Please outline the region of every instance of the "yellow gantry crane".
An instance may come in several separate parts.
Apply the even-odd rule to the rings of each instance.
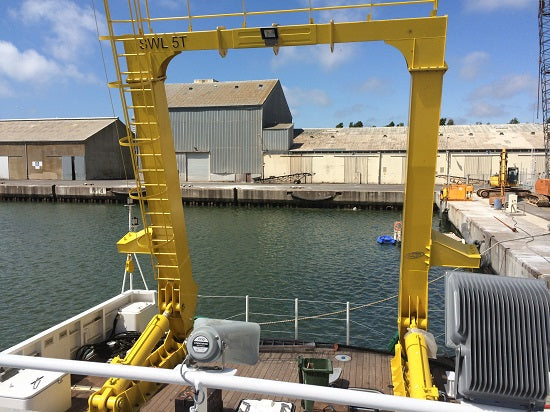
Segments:
[[[428,326],[428,271],[430,266],[477,267],[480,259],[475,247],[453,242],[432,231],[431,224],[443,75],[447,68],[444,60],[447,24],[447,16],[437,16],[438,0],[391,1],[376,3],[247,12],[245,8],[234,13],[191,16],[189,4],[187,16],[154,18],[150,16],[148,0],[128,0],[126,16],[113,18],[108,0],[104,0],[109,34],[101,39],[110,41],[118,79],[110,85],[119,89],[128,133],[119,143],[130,148],[137,187],[129,193],[140,205],[144,229],[139,232],[130,232],[117,243],[120,253],[150,253],[158,285],[159,312],[124,359],[114,359],[115,363],[172,368],[183,360],[185,355],[184,341],[192,328],[197,296],[197,286],[192,277],[176,160],[164,85],[168,64],[177,54],[201,50],[217,50],[223,58],[230,49],[260,48],[271,47],[276,54],[280,47],[326,44],[333,50],[335,43],[383,41],[402,52],[411,77],[407,165],[399,294],[398,325],[400,339],[391,365],[395,394],[425,399],[438,399],[429,370],[424,333]],[[127,411],[137,409],[159,389],[157,384],[112,378],[88,400],[90,411]],[[402,7],[429,3],[430,12],[428,17],[387,20],[373,20],[372,12],[375,7]],[[299,12],[308,16],[306,24],[290,25],[276,24],[266,27],[247,27],[247,17],[259,15],[280,16]],[[312,12],[358,9],[366,13],[362,21],[314,23]],[[243,17],[242,27],[229,29],[217,26],[211,30],[192,31],[192,20]],[[187,21],[189,30],[182,32],[154,33],[153,24]],[[155,351],[156,343],[167,334],[164,343]],[[118,33],[118,26],[125,32]]]

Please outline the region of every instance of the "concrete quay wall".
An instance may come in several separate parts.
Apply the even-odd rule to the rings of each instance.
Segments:
[[[488,204],[488,200],[475,197],[473,201],[453,202],[448,202],[448,213],[449,219],[468,243],[479,243],[482,256],[482,263],[496,274],[506,276],[542,279],[550,286],[550,232],[548,226],[548,219],[523,212],[512,214],[508,213],[504,210],[496,210]]]
[[[182,201],[186,204],[199,205],[281,206],[296,207],[355,207],[378,208],[401,208],[403,204],[404,194],[402,185],[321,185],[317,184],[301,185],[233,184],[192,183],[194,184],[181,184]],[[130,187],[126,181],[104,181],[82,182],[52,181],[0,181],[0,200],[75,202],[126,202],[127,194]]]

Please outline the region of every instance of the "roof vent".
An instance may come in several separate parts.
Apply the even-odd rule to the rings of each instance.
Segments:
[[[550,341],[550,294],[544,281],[461,272],[447,272],[445,276],[446,338],[447,345],[456,348],[457,354],[455,375],[456,381],[457,398],[465,398],[475,403],[494,405],[513,409],[542,410],[548,390],[549,347]]]
[[[473,136],[473,133],[471,132],[468,133],[469,136]]]
[[[237,89],[240,87],[238,85],[234,85],[234,88]]]
[[[531,135],[535,135],[535,131],[531,131]]]
[[[263,87],[263,84],[259,84],[258,87],[261,88]]]
[[[500,131],[502,132],[499,132],[499,135],[504,135],[504,132]]]

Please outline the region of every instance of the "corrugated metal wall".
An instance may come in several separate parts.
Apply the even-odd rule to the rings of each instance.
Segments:
[[[263,150],[267,152],[273,152],[277,153],[286,152],[292,147],[294,130],[292,126],[288,127],[290,128],[282,129],[272,128],[263,130]]]
[[[260,108],[234,107],[236,108],[188,108],[183,110],[171,109],[170,114],[176,152],[210,152],[210,172],[219,174],[228,173],[262,173],[262,112]]]

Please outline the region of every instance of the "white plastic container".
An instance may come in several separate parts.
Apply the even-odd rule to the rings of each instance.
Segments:
[[[28,369],[23,369],[13,376],[3,382],[0,382],[0,411],[4,412],[11,411],[35,411],[54,412],[65,411],[71,407],[70,374],[59,372],[52,372]]]
[[[119,319],[116,326],[116,333],[127,331],[132,331],[143,332],[151,319],[158,314],[158,309],[155,303],[149,302],[134,302],[122,307],[119,311],[120,318]]]

